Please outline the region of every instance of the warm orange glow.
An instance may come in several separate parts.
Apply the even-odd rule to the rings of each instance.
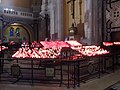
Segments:
[[[111,42],[103,42],[103,45],[106,46],[113,46],[113,43]]]
[[[97,55],[108,54],[109,52],[108,51],[101,48],[99,47],[101,46],[97,46],[93,45],[94,46],[84,46],[79,50],[78,50],[82,55],[87,56],[93,56]]]
[[[78,42],[73,40],[69,40],[71,41],[64,41],[67,42],[69,44],[71,45],[69,46],[81,46],[83,45]]]
[[[58,48],[65,47],[69,47],[69,46],[66,42],[62,41],[40,41],[40,42],[44,47],[49,48]]]
[[[66,58],[71,58],[71,60],[73,60],[83,56],[93,56],[107,54],[110,52],[106,50],[105,50],[99,46],[91,45],[93,46],[82,46],[83,45],[78,43],[77,44],[73,42],[77,42],[78,41],[73,41],[71,42],[70,40],[70,43],[72,46],[67,45],[66,42],[62,41],[49,41],[51,42],[45,41],[41,41],[43,42],[40,42],[44,47],[39,48],[35,46],[35,45],[39,44],[36,42],[35,41],[33,46],[31,50],[29,47],[25,47],[19,48],[19,50],[13,55],[12,56],[12,57],[17,58],[59,58],[61,54],[62,49],[63,47],[67,47],[72,48],[70,49],[74,51],[73,52],[79,51],[78,52],[80,53],[74,54],[70,54],[70,51]],[[62,53],[65,54],[66,56],[66,53]],[[82,45],[80,46],[78,45]]]
[[[116,45],[120,45],[120,42],[112,42]]]
[[[44,47],[39,49],[37,48],[31,49],[28,47],[23,47],[19,49],[16,53],[11,56],[14,58],[58,58],[60,54],[61,50],[61,48],[52,49],[50,48],[44,48]]]
[[[4,50],[8,48],[4,46],[1,47],[0,45],[0,52],[2,48],[2,50]]]

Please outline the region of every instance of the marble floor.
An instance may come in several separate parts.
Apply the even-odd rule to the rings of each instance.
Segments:
[[[115,71],[114,73],[108,74],[104,76],[100,77],[102,78],[97,78],[90,80],[85,83],[81,83],[81,86],[79,87],[73,88],[69,88],[69,90],[103,90],[108,87],[119,81],[120,81],[120,70]],[[51,85],[46,86],[34,85],[35,86],[19,84],[15,83],[17,84],[0,84],[0,90],[68,90],[68,88],[64,86],[60,87],[57,85],[53,85],[49,86]]]

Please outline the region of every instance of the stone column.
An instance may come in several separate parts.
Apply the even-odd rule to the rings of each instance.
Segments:
[[[55,26],[54,28],[55,24],[55,18],[54,20],[55,15],[55,11],[54,9],[55,7],[54,0],[50,0],[52,1],[50,2],[48,7],[50,14],[50,36],[52,40],[52,35],[53,35],[55,31]]]
[[[97,0],[92,0],[92,30],[91,37],[92,35],[91,39],[91,43],[94,44],[98,44],[98,38],[99,34],[98,29],[98,12],[97,14],[98,10],[97,5]]]
[[[0,40],[2,40],[2,39],[3,35],[2,37],[3,33],[3,18],[1,14],[0,17]]]
[[[92,35],[91,42],[93,44],[100,45],[101,43],[102,37],[101,32],[102,20],[101,16],[102,18],[102,1],[100,0],[92,0],[92,32],[91,37]]]
[[[88,39],[90,43],[88,44],[91,44],[91,39],[92,35],[91,37],[92,31],[92,17],[95,17],[93,16],[92,15],[92,0],[85,0],[84,3],[84,10],[85,16],[84,21],[85,19],[84,26],[85,34],[85,38]]]
[[[50,35],[51,39],[55,40],[58,39],[62,39],[63,29],[62,31],[63,28],[62,17],[63,19],[62,14],[62,6],[63,0],[48,0],[48,6],[45,5],[45,0],[43,0],[42,3],[42,8],[41,15],[44,16],[45,12],[45,8],[47,8],[49,16],[50,16]]]
[[[53,40],[60,39],[61,39],[62,23],[62,0],[51,0],[51,3],[50,1],[48,8],[49,6],[50,18],[50,31],[51,37]]]
[[[61,2],[62,4],[62,0],[56,0],[56,4],[55,13],[56,11],[55,16],[55,25],[56,23],[55,28],[55,33],[57,33],[58,40],[59,39],[61,39],[61,35],[62,27],[62,7],[61,9],[62,5]]]

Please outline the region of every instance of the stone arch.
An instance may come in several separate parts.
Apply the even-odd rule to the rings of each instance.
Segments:
[[[32,42],[34,39],[34,35],[33,31],[32,26],[31,26],[24,22],[18,21],[13,21],[15,22],[11,22],[6,25],[3,29],[3,36],[5,31],[5,30],[13,24],[15,23],[19,24],[23,29],[24,27],[24,31],[25,29],[27,33],[29,38],[29,42]]]

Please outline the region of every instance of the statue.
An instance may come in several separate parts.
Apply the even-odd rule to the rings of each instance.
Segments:
[[[16,33],[16,37],[20,37],[20,28],[16,28],[16,32],[14,33]]]
[[[14,29],[15,28],[11,27],[9,33],[10,31],[10,36],[14,36]]]

